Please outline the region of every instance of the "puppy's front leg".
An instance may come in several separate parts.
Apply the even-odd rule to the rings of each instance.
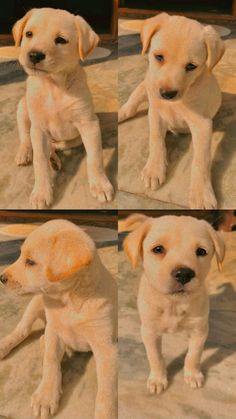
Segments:
[[[39,127],[32,124],[31,129],[31,135],[33,150],[33,162],[35,178],[35,184],[30,199],[33,209],[43,209],[51,204],[53,196],[52,183],[50,167],[50,146],[49,141],[46,134]]]
[[[20,321],[13,332],[8,335],[0,340],[0,359],[2,359],[15,347],[25,340],[29,335],[31,331],[33,323],[39,318],[44,319],[44,308],[43,301],[41,296],[35,296],[31,301],[27,307]]]
[[[45,331],[44,346],[43,371],[42,379],[37,389],[33,395],[31,401],[31,405],[34,415],[42,419],[48,419],[50,416],[55,414],[58,408],[59,401],[61,394],[61,382],[62,378],[61,373],[61,363],[64,353],[65,347],[62,341],[58,338],[54,332],[53,328],[48,323]]]
[[[31,163],[33,158],[33,154],[30,133],[30,119],[28,113],[27,105],[26,101],[26,97],[23,97],[20,101],[18,105],[17,112],[17,118],[18,128],[20,143],[15,160],[17,165],[27,165]]]
[[[147,382],[147,388],[151,394],[159,394],[167,388],[168,383],[165,364],[162,354],[161,349],[162,337],[155,334],[155,332],[145,330],[142,326],[141,331],[142,339],[144,343],[150,367],[150,373]]]
[[[187,354],[185,359],[184,372],[184,379],[186,383],[190,385],[191,388],[198,388],[203,386],[204,377],[200,369],[200,361],[204,346],[208,333],[208,328],[207,329],[198,333],[194,332],[190,334],[189,341],[189,346]]]
[[[82,140],[86,150],[87,156],[87,164],[88,178],[91,192],[92,196],[99,200],[100,202],[111,201],[113,193],[113,188],[106,175],[103,164],[102,144],[101,137],[101,133],[100,129],[99,122],[96,116],[93,119],[87,122],[83,121],[77,127],[81,135]]]
[[[149,125],[149,156],[146,164],[142,172],[142,179],[144,182],[146,188],[151,188],[151,190],[156,190],[165,181],[166,175],[166,170],[167,162],[166,153],[165,138],[167,130],[167,124],[161,117],[158,113],[158,110],[156,102],[152,97],[149,97],[149,109],[148,113]]]
[[[190,207],[193,209],[208,209],[217,208],[217,203],[211,182],[211,150],[212,128],[212,120],[207,118],[198,118],[189,124],[192,135],[193,147],[193,159],[191,171],[190,196]]]
[[[146,100],[147,100],[147,93],[145,85],[145,81],[142,81],[136,88],[132,93],[125,104],[121,107],[118,113],[118,122],[122,122],[134,116],[137,112],[139,106]]]
[[[99,345],[95,344],[94,347],[92,344],[92,350],[95,358],[97,374],[97,378],[98,388],[95,407],[95,414],[94,419],[116,419],[118,415],[117,408],[117,377],[118,373],[117,358],[117,348],[116,344],[105,344]]]

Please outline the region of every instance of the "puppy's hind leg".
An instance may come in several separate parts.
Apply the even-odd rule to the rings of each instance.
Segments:
[[[161,351],[161,344],[162,338],[153,334],[155,333],[145,331],[141,329],[142,338],[144,343],[150,367],[150,373],[147,382],[147,387],[148,391],[152,394],[159,394],[165,390],[168,386],[168,382],[166,373],[166,369],[163,357]]]
[[[61,169],[61,161],[59,157],[56,152],[55,147],[54,149],[53,145],[50,153],[50,162],[53,169],[53,170],[58,171]]]
[[[15,161],[17,165],[27,165],[32,163],[33,155],[31,140],[30,133],[30,121],[27,108],[26,99],[24,96],[20,101],[18,105],[17,113],[17,117],[18,129],[19,133],[20,145],[16,156]]]
[[[143,102],[148,99],[147,98],[147,94],[145,85],[145,81],[142,81],[137,87],[130,96],[128,100],[120,109],[118,113],[118,122],[121,122],[134,116],[137,112],[138,108],[141,104]]]
[[[27,307],[24,313],[22,318],[16,327],[14,331],[5,337],[0,340],[0,359],[2,359],[15,347],[25,340],[29,335],[31,331],[33,324],[36,319],[40,318],[44,321],[44,309],[43,300],[41,296],[35,296],[31,301]]]

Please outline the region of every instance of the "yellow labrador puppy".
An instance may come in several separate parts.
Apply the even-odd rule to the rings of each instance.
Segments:
[[[209,304],[207,292],[205,286],[205,279],[210,267],[211,260],[215,252],[219,266],[224,258],[224,244],[218,234],[207,222],[187,216],[165,216],[155,219],[137,215],[126,222],[126,229],[132,228],[135,222],[136,227],[125,240],[124,247],[133,266],[137,264],[138,260],[142,259],[143,270],[138,297],[138,307],[141,319],[141,333],[150,367],[150,373],[147,383],[148,390],[153,394],[158,394],[165,390],[168,384],[165,365],[161,350],[162,333],[171,333],[179,331],[185,331],[189,338],[189,345],[184,367],[184,381],[194,389],[202,386],[204,378],[200,368],[200,360],[206,338],[208,334],[208,322]],[[137,228],[137,221],[141,222]]]
[[[70,146],[83,141],[87,154],[88,178],[92,195],[101,202],[112,200],[113,189],[104,171],[100,128],[98,119],[94,111],[91,95],[86,80],[86,75],[78,60],[83,60],[96,46],[99,40],[97,35],[83,18],[79,16],[75,16],[64,10],[48,8],[31,10],[13,26],[13,34],[16,46],[21,46],[19,60],[28,75],[26,94],[19,103],[17,116],[20,141],[20,145],[15,161],[19,165],[27,165],[33,161],[35,176],[35,183],[31,198],[31,204],[34,209],[44,208],[52,203],[53,195],[52,182],[50,170],[50,157],[54,164],[60,167],[60,161],[55,152],[55,148]]]
[[[117,383],[117,357],[116,353],[117,327],[117,290],[115,282],[101,261],[93,241],[83,230],[66,220],[52,220],[37,228],[28,236],[23,245],[19,259],[1,274],[0,280],[6,289],[19,295],[24,294],[35,294],[28,306],[20,322],[13,332],[0,341],[0,359],[4,358],[13,348],[27,338],[31,331],[34,321],[38,318],[46,318],[42,381],[32,397],[32,406],[34,415],[44,419],[56,413],[61,393],[61,361],[65,352],[72,351],[92,351],[96,362],[98,387],[95,410],[95,419],[112,419],[117,417],[116,409]]]
[[[145,20],[141,32],[141,36],[143,47],[143,55],[149,48],[149,66],[144,81],[137,87],[128,100],[121,108],[119,114],[119,122],[135,115],[140,104],[148,98],[149,106],[148,118],[149,122],[149,156],[142,173],[142,178],[146,187],[155,190],[165,181],[167,161],[166,156],[165,138],[167,130],[177,133],[191,132],[193,144],[193,157],[190,186],[190,196],[189,200],[191,208],[217,208],[217,203],[211,183],[211,153],[212,119],[220,107],[221,101],[221,93],[217,82],[211,71],[221,58],[224,52],[224,44],[214,29],[210,26],[203,27],[199,22],[180,16],[170,16],[164,12],[155,17]]]

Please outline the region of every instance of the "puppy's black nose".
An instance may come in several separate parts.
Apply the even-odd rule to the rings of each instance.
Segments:
[[[179,268],[172,271],[172,275],[177,281],[183,285],[184,285],[192,280],[195,276],[195,272],[191,269],[186,267],[181,267],[183,268]]]
[[[0,275],[0,282],[2,282],[2,284],[6,284],[8,280],[7,276],[5,274],[1,274],[3,275]]]
[[[160,94],[162,98],[169,100],[175,98],[178,93],[178,91],[168,91],[161,89],[160,90]]]
[[[40,62],[45,59],[46,55],[40,51],[33,50],[28,53],[28,54],[30,61],[34,64],[36,64]]]

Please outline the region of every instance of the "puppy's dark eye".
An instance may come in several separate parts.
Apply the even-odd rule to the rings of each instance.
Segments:
[[[165,252],[165,248],[161,245],[159,245],[157,246],[152,249],[153,253],[158,254],[163,254]]]
[[[192,63],[188,63],[185,67],[185,70],[188,72],[195,70],[197,67],[198,66]]]
[[[68,41],[62,37],[58,36],[60,37],[55,38],[55,44],[64,44],[68,43]]]
[[[33,36],[33,35],[32,31],[27,31],[25,34],[26,37],[28,38],[32,38]]]
[[[162,55],[155,55],[155,59],[159,62],[164,62],[164,56]]]
[[[198,249],[197,247],[196,254],[197,256],[202,257],[207,255],[207,251],[203,248],[199,247]]]
[[[26,258],[25,264],[28,266],[32,266],[36,265],[36,262],[33,260],[28,258],[27,260]]]

